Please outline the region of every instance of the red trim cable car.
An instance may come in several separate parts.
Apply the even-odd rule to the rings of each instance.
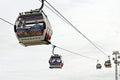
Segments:
[[[46,44],[50,44],[50,40],[52,35],[52,31],[50,23],[47,17],[43,11],[41,10],[43,7],[43,1],[45,0],[42,0],[42,5],[40,9],[33,10],[26,12],[24,12],[20,13],[20,14],[17,19],[15,23],[14,30],[19,42],[20,43],[24,45],[25,46],[37,45]]]
[[[54,53],[53,51],[53,55],[50,57],[49,62],[50,67],[48,67],[52,69],[53,68],[62,68],[63,66],[62,56],[58,55],[59,54],[54,54]],[[55,48],[54,46],[53,50],[54,52],[54,47]]]
[[[52,31],[51,26],[47,17],[43,12],[38,10],[36,10],[32,11],[23,13],[20,14],[15,23],[15,32],[18,39],[19,43],[23,44],[24,46],[37,45],[46,44],[50,44],[50,40],[52,35]]]
[[[101,69],[102,67],[102,66],[99,62],[98,64],[99,60],[97,60],[96,70],[97,69]]]

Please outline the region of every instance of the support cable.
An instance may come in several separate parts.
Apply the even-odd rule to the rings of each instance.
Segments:
[[[55,46],[55,47],[68,52],[82,57],[93,60],[99,60],[97,59],[86,56],[80,54],[66,49],[59,47],[53,44],[50,45],[54,46]]]
[[[64,21],[68,24],[70,24],[58,14],[48,6],[45,4],[44,5],[55,14]]]
[[[56,9],[47,1],[45,0],[47,4],[55,10],[67,23],[70,23],[68,24],[72,27],[79,33],[86,39],[97,49],[101,52],[106,56],[108,56],[105,52],[98,47],[87,37],[80,31],[69,21]]]
[[[15,25],[10,22],[2,18],[0,18],[1,20],[13,26]]]
[[[54,48],[56,47],[60,49],[68,52],[82,57],[93,60],[99,60],[97,59],[86,56],[80,54],[66,49],[59,47],[53,44],[50,44],[53,46],[53,50],[52,51],[54,55]],[[10,22],[2,18],[0,18],[1,20],[13,26],[15,25]]]

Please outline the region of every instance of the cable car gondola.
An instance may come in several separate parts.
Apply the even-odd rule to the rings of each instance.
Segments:
[[[102,66],[99,62],[96,66],[96,69],[101,69],[102,67]]]
[[[42,1],[42,5],[40,9],[30,10],[32,11],[24,12],[20,13],[15,23],[14,28],[15,33],[18,39],[19,43],[23,44],[24,46],[37,45],[46,44],[50,44],[50,40],[52,35],[52,31],[50,23],[47,17],[43,11],[41,10],[43,6],[43,2]],[[41,0],[43,1],[45,0]]]
[[[63,67],[63,63],[60,55],[56,54],[55,54],[51,56],[49,62],[50,67],[48,68],[62,68]]]
[[[108,60],[107,61],[106,60],[104,64],[106,68],[111,68],[111,62],[112,61]]]
[[[105,68],[111,68],[111,65],[110,56],[108,56],[108,60],[107,61],[106,60],[104,64]]]
[[[33,10],[33,11],[22,13],[20,14],[15,23],[15,32],[17,37],[19,41],[19,43],[23,44],[24,46],[37,45],[46,44],[50,44],[51,34],[52,36],[52,31],[51,26],[47,17],[42,11],[37,10]]]
[[[102,67],[102,66],[99,62],[98,64],[99,60],[97,60],[96,70],[97,69],[101,69]]]
[[[54,68],[62,68],[63,66],[62,56],[58,55],[59,54],[54,54],[54,50],[56,46],[53,45],[53,50],[52,51],[53,55],[50,57],[49,62],[49,66],[50,64],[49,68],[53,69]]]

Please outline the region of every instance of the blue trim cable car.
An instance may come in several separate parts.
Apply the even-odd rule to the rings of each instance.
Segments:
[[[99,60],[97,60],[96,70],[97,69],[101,69],[102,67],[102,66],[99,62],[98,64]]]
[[[62,68],[63,66],[62,56],[58,55],[59,54],[54,54],[54,48],[57,46],[53,46],[53,51],[52,49],[53,55],[50,57],[49,62],[50,67],[48,67],[52,69],[55,68]]]
[[[50,23],[47,17],[47,15],[45,15],[45,13],[41,10],[43,7],[43,3],[42,1],[42,5],[40,9],[30,10],[32,11],[24,12],[20,13],[16,21],[14,26],[14,30],[19,42],[20,43],[25,46],[40,45],[44,44],[48,44],[52,43],[50,41],[52,35],[52,31]],[[41,0],[43,1],[45,0]]]
[[[108,56],[108,60],[107,61],[106,60],[104,64],[105,68],[111,68],[111,65],[110,56]]]

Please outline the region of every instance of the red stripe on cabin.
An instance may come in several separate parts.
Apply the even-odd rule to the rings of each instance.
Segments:
[[[41,17],[40,17],[35,18],[37,17],[33,18],[35,17],[31,18],[33,17],[23,18],[22,21],[26,21],[35,20],[39,20],[43,19],[42,15]]]

